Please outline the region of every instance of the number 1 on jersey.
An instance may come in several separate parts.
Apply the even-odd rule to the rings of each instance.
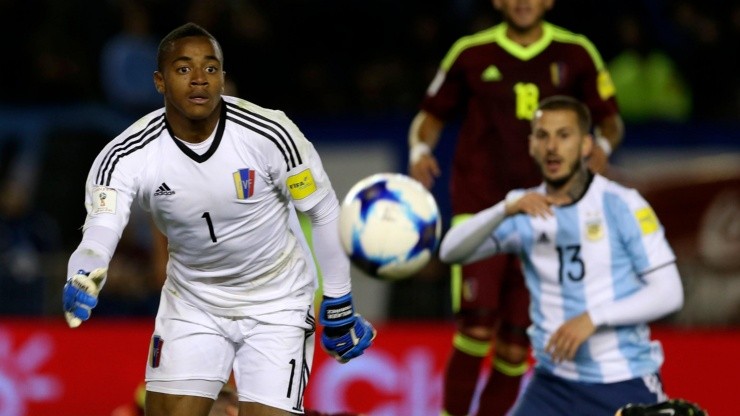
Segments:
[[[214,229],[212,221],[209,212],[203,212],[205,213],[201,216],[206,220],[212,242],[217,242],[217,240]]]

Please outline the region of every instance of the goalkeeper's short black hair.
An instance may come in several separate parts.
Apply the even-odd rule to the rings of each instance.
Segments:
[[[190,22],[176,28],[169,33],[160,41],[157,54],[157,70],[162,71],[163,61],[165,56],[173,47],[175,41],[188,37],[205,37],[211,40],[215,44],[222,66],[223,64],[223,52],[220,44],[212,34],[202,27],[194,23]]]

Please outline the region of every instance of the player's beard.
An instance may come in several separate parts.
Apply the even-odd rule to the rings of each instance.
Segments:
[[[559,178],[551,179],[547,177],[544,177],[546,184],[554,190],[560,190],[565,186],[577,175],[581,172],[585,172],[584,167],[584,162],[581,158],[577,158],[571,165],[569,170],[567,174]]]

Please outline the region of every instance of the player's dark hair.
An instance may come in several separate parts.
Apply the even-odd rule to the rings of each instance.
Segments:
[[[556,95],[545,98],[541,101],[538,107],[538,111],[545,110],[570,110],[576,113],[578,120],[579,127],[583,133],[589,133],[591,128],[591,115],[587,106],[580,101],[572,97],[563,95]]]
[[[188,37],[205,37],[213,41],[217,48],[217,52],[220,56],[219,57],[223,65],[223,53],[220,44],[214,36],[202,27],[194,23],[190,22],[178,27],[173,30],[162,39],[159,45],[157,55],[157,69],[161,72],[163,65],[163,61],[166,55],[173,47],[175,41]]]

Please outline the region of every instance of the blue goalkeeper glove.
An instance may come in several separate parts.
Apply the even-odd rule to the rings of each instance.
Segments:
[[[320,322],[324,327],[321,338],[322,348],[340,362],[345,363],[352,359],[361,355],[371,344],[377,333],[370,323],[354,311],[351,294],[347,294],[338,298],[324,297],[320,307]]]
[[[92,308],[96,307],[98,300],[98,294],[105,281],[107,272],[107,268],[96,268],[92,272],[88,272],[81,270],[67,281],[63,289],[63,306],[67,323],[71,328],[75,328],[90,317]]]

